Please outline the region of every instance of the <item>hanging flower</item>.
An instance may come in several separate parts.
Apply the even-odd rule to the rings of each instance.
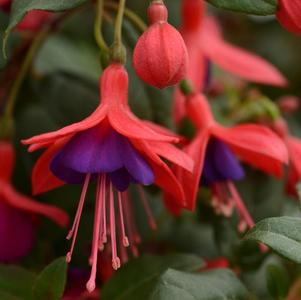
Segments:
[[[142,80],[151,85],[160,89],[177,84],[186,74],[188,59],[186,47],[180,33],[172,26],[167,21],[168,14],[167,9],[163,3],[153,2],[150,6],[148,10],[148,15],[151,26],[143,34],[139,39],[134,50],[133,61],[134,67],[138,75]]]
[[[218,212],[228,216],[232,213],[233,208],[236,207],[238,211],[240,220],[239,225],[239,231],[246,230],[246,226],[252,227],[254,223],[250,215],[246,209],[233,183],[235,181],[242,179],[244,176],[244,171],[238,159],[269,174],[279,177],[283,177],[283,164],[288,162],[288,156],[286,148],[283,142],[270,130],[266,127],[252,124],[239,125],[227,128],[221,126],[214,119],[210,108],[205,96],[198,94],[193,94],[187,98],[187,114],[197,128],[197,134],[193,141],[183,150],[194,159],[195,165],[193,173],[189,173],[174,166],[175,173],[183,186],[185,192],[186,202],[186,208],[194,211],[197,194],[200,183],[210,186],[213,194],[213,205]],[[180,208],[173,204],[171,195],[165,195],[166,205],[175,213],[179,213]]]
[[[60,226],[65,227],[68,222],[68,216],[61,210],[53,206],[39,203],[17,192],[10,183],[15,161],[15,155],[13,147],[8,141],[0,141],[0,262],[13,262],[26,255],[31,249],[34,243],[36,227],[34,223],[34,218],[35,214],[39,214],[48,217]]]
[[[28,12],[22,20],[16,27],[18,31],[38,31],[44,23],[48,21],[51,15],[51,13],[46,11],[40,10],[33,10],[29,12]],[[11,0],[0,0],[0,7],[3,11],[8,13],[10,11],[12,2]]]
[[[97,255],[98,249],[103,249],[109,231],[111,238],[112,260],[113,269],[120,268],[120,261],[117,251],[114,190],[116,190],[120,221],[118,227],[120,228],[121,244],[128,246],[130,242],[135,252],[136,231],[132,221],[131,203],[126,192],[130,184],[149,185],[154,183],[174,196],[179,205],[183,205],[184,193],[180,184],[170,169],[160,156],[192,172],[193,165],[192,160],[185,154],[170,143],[180,140],[175,135],[149,123],[141,121],[132,114],[128,105],[128,74],[121,64],[112,64],[104,72],[101,78],[101,104],[92,115],[81,122],[73,124],[55,132],[43,134],[24,141],[24,144],[31,145],[28,150],[32,151],[44,147],[48,148],[35,165],[33,172],[33,189],[35,193],[43,192],[67,183],[72,184],[83,184],[83,189],[73,226],[69,234],[68,239],[73,237],[71,249],[66,258],[70,262],[87,190],[90,181],[97,180],[97,189],[91,259],[92,267],[91,277],[86,287],[90,291],[94,290],[97,262]],[[154,223],[150,215],[150,211],[142,194],[142,200],[150,219],[150,224]],[[124,223],[126,223],[128,230],[126,235]]]
[[[192,82],[195,93],[202,92],[207,81],[208,71],[211,63],[215,64],[222,69],[233,74],[249,81],[278,86],[285,86],[287,81],[277,69],[259,56],[252,54],[242,49],[232,45],[223,39],[221,28],[214,17],[209,17],[205,16],[205,4],[203,0],[182,0],[182,27],[181,32],[188,50],[189,60],[188,73],[187,78]],[[175,95],[174,108],[174,117],[176,122],[180,122],[182,118],[186,115],[185,110],[185,98],[181,92],[177,90]]]
[[[279,0],[277,13],[276,15],[278,20],[281,24],[284,27],[289,31],[293,33],[300,34],[301,32],[301,2],[298,0]]]

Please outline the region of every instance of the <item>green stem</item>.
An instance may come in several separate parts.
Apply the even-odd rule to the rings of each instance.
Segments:
[[[119,0],[119,4],[117,14],[115,23],[115,27],[114,42],[119,45],[122,45],[122,26],[124,14],[125,8],[125,4],[126,0]]]
[[[41,45],[47,36],[50,28],[46,28],[48,29],[43,30],[37,34],[37,35],[30,46],[28,51],[22,64],[20,67],[20,70],[11,88],[4,112],[4,116],[9,118],[12,117],[14,108],[18,95],[20,89],[27,73],[30,67],[35,56]]]
[[[103,9],[104,3],[103,5],[103,0],[97,0],[96,7],[96,14],[94,26],[94,33],[95,39],[100,49],[104,51],[108,51],[109,48],[108,47],[103,37],[102,32],[102,25]]]
[[[132,22],[132,24],[136,26],[141,32],[143,32],[147,29],[147,25],[136,13],[131,10],[127,8],[125,8],[124,13],[125,17]],[[116,11],[118,10],[118,4],[115,3],[115,2],[107,1],[109,2],[105,2],[105,7]]]

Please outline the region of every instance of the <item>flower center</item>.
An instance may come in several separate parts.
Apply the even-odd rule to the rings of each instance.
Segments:
[[[58,152],[51,162],[50,168],[54,175],[69,184],[82,184],[85,180],[87,174],[91,174],[91,178],[95,179],[102,174],[107,174],[115,188],[120,191],[124,191],[129,187],[130,183],[139,183],[143,185],[151,185],[154,181],[154,174],[150,166],[137,150],[133,147],[129,140],[115,131],[104,122],[97,126],[77,134]]]

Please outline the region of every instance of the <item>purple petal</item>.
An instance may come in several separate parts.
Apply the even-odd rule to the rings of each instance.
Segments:
[[[6,204],[0,198],[0,262],[4,262],[9,263],[14,262],[24,256],[28,254],[32,247],[34,242],[35,236],[35,230],[31,219],[29,215]]]
[[[212,138],[209,142],[206,152],[204,167],[203,178],[203,182],[208,184],[219,181],[230,180],[236,181],[242,179],[245,174],[243,169],[238,160],[232,152],[227,145],[220,141]]]
[[[59,159],[63,161],[63,165],[71,169],[80,173],[104,173],[116,171],[118,169],[122,168],[123,164],[119,154],[120,140],[117,134],[112,130],[110,130],[105,126],[100,125],[80,133],[73,137],[69,143],[60,151],[59,155],[60,155]]]
[[[50,169],[53,174],[58,178],[63,181],[69,184],[81,184],[85,181],[86,174],[80,173],[69,168],[64,165],[64,160],[62,156],[60,151],[52,160],[50,164]]]
[[[123,146],[122,151],[123,161],[124,165],[132,177],[133,177],[134,181],[138,182],[144,185],[149,185],[153,183],[155,179],[154,174],[151,168],[141,155],[138,152],[130,143],[128,140],[125,140]]]
[[[126,190],[129,186],[131,181],[130,176],[128,172],[125,168],[123,168],[109,174],[112,183],[115,187],[118,190],[122,192]]]
[[[121,135],[112,129],[107,127],[98,125],[98,126],[78,134],[70,140],[56,156],[51,160],[50,168],[54,175],[66,182],[71,183],[82,183],[87,173],[94,174],[109,173],[113,183],[118,190],[125,190],[131,182],[146,185],[154,183],[154,174],[151,168],[146,161],[132,145],[127,138]]]

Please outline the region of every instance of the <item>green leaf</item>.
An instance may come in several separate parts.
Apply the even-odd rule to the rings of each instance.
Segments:
[[[33,284],[35,279],[35,275],[29,271],[17,266],[12,266],[0,265],[0,300],[17,299],[27,300],[31,299],[31,292]]]
[[[45,10],[57,12],[60,11],[64,11],[70,9],[75,8],[87,2],[87,0],[50,0],[52,1],[46,0],[23,0],[21,1],[17,0],[13,0],[9,23],[7,28],[5,32],[4,41],[4,46],[5,48],[6,41],[8,36],[14,27],[22,20],[26,13],[32,10]]]
[[[145,295],[149,295],[151,293],[154,286],[162,274],[169,268],[186,271],[194,271],[199,269],[203,266],[203,262],[200,258],[190,255],[175,254],[163,257],[155,256],[144,256],[138,259],[132,261],[119,270],[107,283],[102,290],[102,300],[129,299],[133,300],[136,299],[146,299]]]
[[[277,217],[265,219],[256,224],[244,237],[245,240],[253,240],[267,245],[279,254],[297,263],[301,263],[301,219],[293,217]]]
[[[288,276],[285,272],[284,269],[279,267],[275,265],[269,265],[266,270],[267,284],[268,289],[273,299],[285,299],[288,293],[289,289],[289,281]]]
[[[207,0],[209,3],[219,8],[221,8],[249,14],[262,15],[270,15],[275,13],[277,9],[277,0]]]
[[[37,278],[34,285],[33,290],[33,300],[57,300],[61,299],[61,297],[64,291],[66,280],[67,265],[65,256],[55,260],[44,269]]]
[[[250,295],[246,289],[236,277],[232,271],[222,269],[205,272],[197,274],[182,272],[170,269],[163,273],[160,277],[153,288],[151,293],[144,299],[157,300],[165,300],[169,299],[178,300],[214,300],[219,299],[230,300],[239,300],[250,299]],[[118,299],[142,299],[142,298],[119,297]]]

